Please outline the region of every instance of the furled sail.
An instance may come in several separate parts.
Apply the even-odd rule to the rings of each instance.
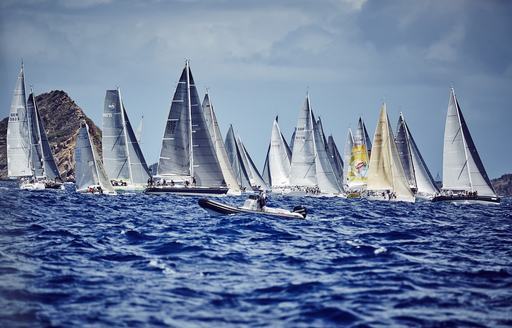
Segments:
[[[352,152],[350,160],[350,170],[348,173],[348,188],[364,188],[367,182],[368,169],[369,161],[369,153],[368,149],[369,143],[368,138],[366,134],[366,128],[361,118],[360,118],[358,123],[358,127],[354,136],[353,137],[353,143]]]
[[[278,117],[276,117],[273,123],[272,129],[270,146],[268,154],[268,169],[271,183],[271,187],[282,187],[290,185],[291,155],[291,152],[285,139],[280,130],[278,122]]]
[[[225,142],[225,146],[229,161],[231,165],[238,183],[242,189],[246,189],[248,190],[252,189],[249,179],[248,174],[242,160],[242,156],[235,135],[232,125],[230,125],[226,137]]]
[[[415,189],[417,193],[435,195],[438,191],[438,190],[422,156],[414,140],[402,113],[400,113],[397,132],[396,141],[397,148],[404,172],[410,187]]]
[[[103,123],[102,146],[103,158],[107,175],[112,179],[119,179],[128,181],[132,184],[144,184],[150,176],[149,170],[132,127],[122,100],[120,90],[107,90],[104,104]]]
[[[314,117],[313,115],[314,129],[315,152],[316,154],[315,162],[315,166],[316,178],[318,187],[322,193],[329,194],[337,194],[341,192],[341,188],[338,183],[337,178],[331,165],[325,141],[322,130],[320,121],[315,121]]]
[[[491,184],[484,167],[471,136],[453,89],[451,89],[449,99],[445,128],[443,156],[443,190],[459,190],[475,191],[482,196],[497,196]]]
[[[206,123],[208,127],[212,142],[215,148],[216,155],[225,180],[226,184],[231,190],[236,192],[240,191],[240,187],[238,183],[233,170],[229,161],[224,142],[223,143],[222,137],[216,116],[208,92],[207,92],[204,97],[202,105]]]
[[[312,187],[318,186],[317,185],[315,166],[315,155],[314,125],[309,95],[307,95],[303,108],[300,112],[295,132],[295,136],[293,146],[291,164],[290,184],[295,186]]]
[[[81,125],[77,137],[75,149],[75,180],[77,191],[83,191],[87,190],[89,186],[100,185],[105,192],[115,194],[115,192],[109,180],[101,162],[93,146],[91,138],[89,134],[89,127],[85,122],[81,122]]]
[[[388,190],[395,193],[397,199],[404,201],[414,201],[414,196],[411,191],[401,164],[397,148],[394,139],[393,134],[386,111],[386,105],[383,104],[381,110],[373,141],[372,155],[370,159],[368,174],[367,190],[378,192]]]
[[[351,164],[352,151],[354,143],[352,132],[350,128],[349,128],[347,133],[347,137],[344,148],[344,162],[345,164],[343,168],[343,185],[345,189],[348,189],[349,183],[349,179],[351,168]]]
[[[30,154],[30,150],[31,144],[29,130],[29,119],[27,113],[23,63],[17,79],[12,99],[10,111],[6,138],[7,144],[7,154],[8,176],[13,177],[25,177],[33,175]]]

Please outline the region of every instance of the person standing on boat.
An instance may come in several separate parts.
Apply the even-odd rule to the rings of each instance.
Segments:
[[[266,206],[266,199],[267,197],[265,191],[260,191],[258,199],[258,203],[260,208],[262,208]]]

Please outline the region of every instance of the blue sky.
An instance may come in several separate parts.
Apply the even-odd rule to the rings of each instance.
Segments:
[[[450,85],[454,86],[468,125],[490,177],[512,172],[512,45],[512,1],[426,1],[327,0],[249,1],[227,0],[205,1],[183,0],[168,1],[160,0],[3,0],[0,6],[0,115],[7,116],[21,57],[25,62],[27,83],[32,84],[36,93],[57,89],[66,91],[100,127],[105,90],[120,86],[132,124],[136,126],[144,114],[143,149],[148,163],[156,162],[172,95],[186,58],[190,58],[192,71],[201,94],[208,87],[223,133],[232,122],[258,165],[262,167],[274,116],[278,114],[282,131],[289,138],[308,89],[314,112],[322,118],[326,133],[332,134],[342,150],[347,128],[355,126],[360,115],[373,135],[380,105],[385,100],[394,127],[402,110],[434,177],[441,170],[444,123]]]

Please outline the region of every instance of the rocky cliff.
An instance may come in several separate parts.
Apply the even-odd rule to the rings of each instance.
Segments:
[[[85,118],[90,128],[90,132],[97,150],[101,156],[101,130],[86,116],[81,108],[63,91],[56,90],[36,96],[36,103],[40,112],[46,132],[62,177],[66,179],[72,179],[74,175],[74,150],[81,116]],[[0,178],[7,178],[6,144],[7,117],[0,122]]]
[[[501,178],[494,179],[491,181],[495,190],[498,195],[503,197],[508,196],[508,197],[512,196],[512,174],[505,174],[500,177]]]

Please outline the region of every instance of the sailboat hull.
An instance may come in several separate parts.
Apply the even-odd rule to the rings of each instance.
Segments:
[[[448,201],[453,203],[462,204],[494,204],[499,205],[501,201],[500,197],[490,196],[480,196],[458,195],[441,195],[433,198],[431,202],[435,202]]]
[[[146,188],[144,192],[148,194],[168,194],[168,193],[185,196],[222,196],[227,195],[229,188],[219,187],[214,188],[212,187],[185,187],[177,186],[179,187],[163,186],[151,186]]]

